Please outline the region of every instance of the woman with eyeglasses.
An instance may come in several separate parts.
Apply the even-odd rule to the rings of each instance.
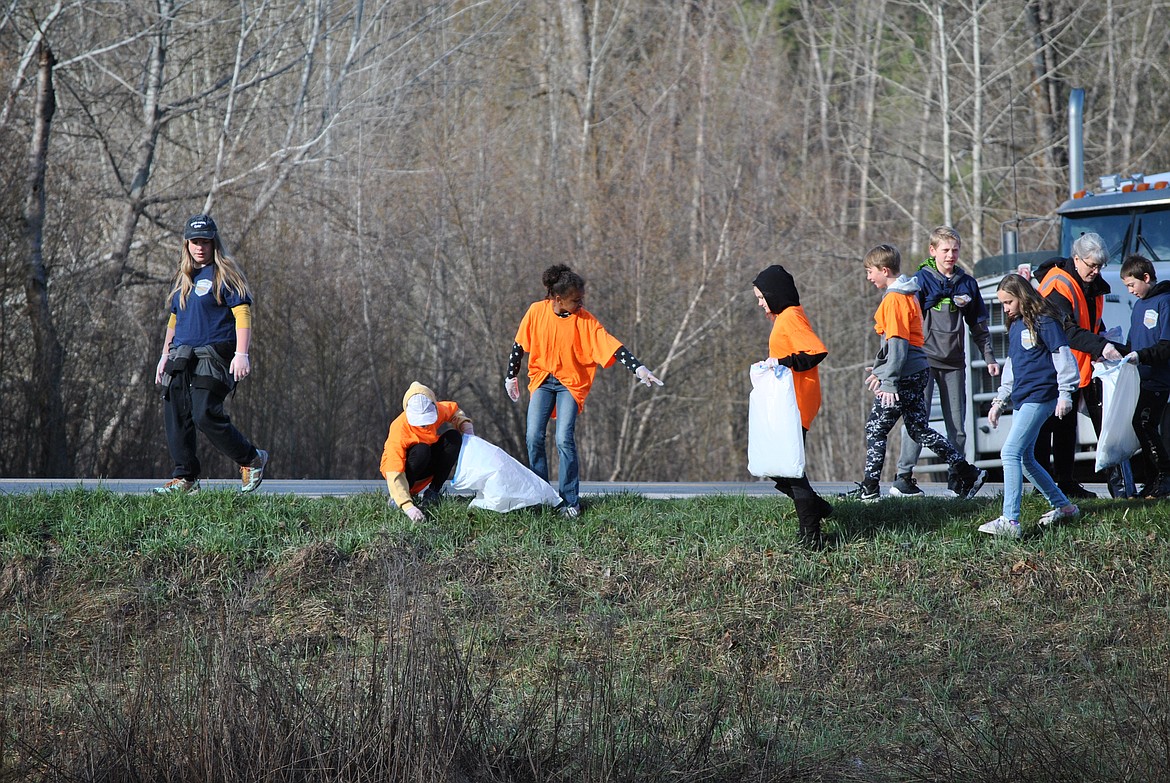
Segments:
[[[1064,327],[1079,373],[1079,387],[1073,394],[1073,411],[1077,410],[1082,399],[1098,436],[1101,428],[1101,386],[1092,377],[1092,361],[1120,360],[1123,354],[1104,336],[1105,328],[1101,317],[1105,297],[1112,289],[1100,275],[1110,259],[1104,239],[1097,233],[1085,233],[1075,240],[1072,246],[1072,258],[1050,258],[1035,271],[1035,279],[1039,281],[1038,292],[1064,319]],[[1077,415],[1062,417],[1051,416],[1041,429],[1035,447],[1035,456],[1040,465],[1047,468],[1051,459],[1051,472],[1062,492],[1071,499],[1092,498],[1096,496],[1077,482],[1074,475],[1075,456],[1077,445]],[[1107,479],[1111,495],[1116,496],[1124,491],[1119,469],[1113,468]]]

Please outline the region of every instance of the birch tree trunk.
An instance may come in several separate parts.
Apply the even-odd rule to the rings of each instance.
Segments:
[[[49,301],[48,275],[43,256],[43,236],[45,225],[45,179],[51,124],[56,108],[53,80],[54,55],[46,42],[39,45],[35,113],[29,159],[24,221],[29,253],[25,287],[26,305],[32,328],[34,347],[33,373],[38,419],[34,425],[40,432],[39,473],[48,477],[68,477],[73,475],[72,461],[67,449],[66,424],[62,392],[64,352],[59,341]]]

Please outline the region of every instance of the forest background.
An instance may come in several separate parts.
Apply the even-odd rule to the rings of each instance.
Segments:
[[[153,384],[184,219],[211,212],[254,287],[253,372],[228,404],[236,424],[273,455],[273,477],[375,478],[385,432],[410,381],[421,380],[464,407],[484,436],[523,458],[524,405],[510,404],[501,384],[515,328],[528,303],[542,297],[541,270],[564,261],[588,280],[586,306],[667,384],[648,391],[619,367],[600,372],[578,435],[584,477],[596,480],[745,480],[748,364],[766,356],[768,328],[749,290],[756,271],[777,262],[792,270],[814,326],[831,352],[821,367],[825,404],[809,438],[811,478],[841,480],[860,475],[867,395],[860,382],[878,344],[870,320],[879,295],[865,282],[859,260],[873,243],[894,242],[913,270],[934,224],[954,224],[964,236],[963,265],[999,251],[1001,225],[1019,220],[1022,250],[1057,246],[1049,218],[1068,190],[1066,105],[1069,88],[1086,88],[1086,173],[1149,172],[1170,169],[1166,96],[1170,2],[971,2],[652,0],[6,0],[0,12],[0,299],[0,476],[169,476],[159,398]],[[230,475],[235,468],[209,452],[207,476]]]

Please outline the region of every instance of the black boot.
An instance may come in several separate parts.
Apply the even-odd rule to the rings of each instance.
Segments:
[[[829,541],[821,530],[821,521],[832,512],[832,506],[818,496],[810,498],[802,498],[795,504],[799,522],[798,535],[798,541],[802,546],[815,550],[822,550]]]

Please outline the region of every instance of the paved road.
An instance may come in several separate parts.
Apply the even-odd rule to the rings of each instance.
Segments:
[[[625,492],[636,493],[652,499],[684,498],[717,494],[764,496],[777,494],[771,483],[763,481],[737,482],[582,482],[581,490],[584,497]],[[50,492],[81,487],[87,489],[107,489],[118,493],[135,494],[148,492],[162,483],[161,479],[0,479],[0,494],[24,494],[42,491]],[[291,480],[271,479],[265,481],[257,492],[264,494],[288,494],[305,497],[342,496],[364,493],[386,493],[385,482],[378,480]],[[813,486],[820,494],[830,497],[854,487],[853,483],[831,482],[814,482]],[[205,490],[234,489],[239,486],[238,480],[205,480],[200,483]],[[924,483],[920,485],[929,496],[945,495],[945,483]],[[979,496],[991,497],[1002,492],[1002,484],[986,484]],[[1102,497],[1109,497],[1104,484],[1085,485]],[[889,486],[883,486],[884,494]]]

